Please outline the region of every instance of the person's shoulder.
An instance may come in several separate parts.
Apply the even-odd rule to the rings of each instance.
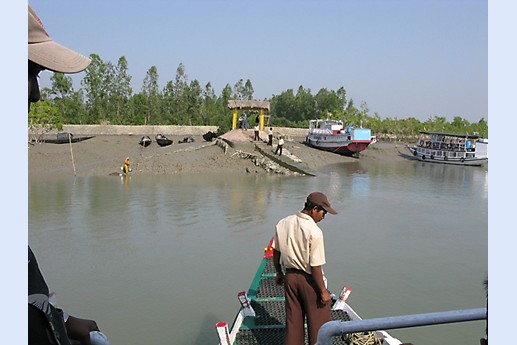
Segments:
[[[299,219],[300,223],[303,223],[304,228],[310,228],[312,232],[314,230],[317,231],[321,231],[321,230],[317,224],[311,216],[307,214],[300,211],[296,215],[297,218]]]
[[[295,217],[302,220],[306,221],[310,221],[314,222],[312,218],[312,217],[307,214],[302,212],[303,211],[299,211],[294,215],[293,216]]]

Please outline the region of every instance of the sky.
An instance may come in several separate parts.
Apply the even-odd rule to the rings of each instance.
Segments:
[[[423,121],[435,116],[446,117],[450,122],[456,115],[475,123],[483,118],[488,122],[488,2],[478,0],[395,0],[293,1],[201,0],[179,1],[107,1],[31,0],[32,4],[53,39],[87,56],[93,53],[115,64],[122,55],[127,59],[134,92],[140,92],[146,72],[153,66],[157,66],[160,88],[164,87],[167,81],[174,81],[179,64],[183,63],[189,81],[198,80],[203,87],[210,81],[217,96],[228,83],[232,88],[240,79],[252,81],[255,99],[262,100],[291,89],[296,93],[300,85],[315,94],[322,88],[335,91],[344,86],[348,99],[352,99],[358,108],[363,101],[367,103],[370,115],[378,114],[382,118],[416,118]],[[50,86],[51,72],[41,74],[41,86]],[[82,73],[74,77],[74,88],[80,88]]]

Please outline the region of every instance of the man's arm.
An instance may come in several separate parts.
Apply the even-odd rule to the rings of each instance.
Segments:
[[[281,267],[280,260],[281,252],[275,249],[273,251],[273,261],[276,272],[276,283],[281,286],[284,282],[284,274]]]
[[[331,301],[331,297],[330,293],[325,286],[324,280],[323,279],[323,275],[322,266],[311,266],[311,268],[312,276],[316,284],[320,291],[320,295],[321,301],[325,304],[329,303]]]

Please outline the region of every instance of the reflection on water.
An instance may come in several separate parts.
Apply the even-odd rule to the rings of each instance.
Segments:
[[[369,178],[368,174],[363,171],[358,171],[353,174],[352,175],[352,198],[355,199],[365,198],[368,197],[369,191],[370,190],[369,183]]]
[[[248,288],[261,256],[278,220],[301,209],[306,195],[316,189],[325,192],[339,215],[330,215],[320,224],[325,233],[327,258],[325,269],[331,291],[338,291],[344,283],[354,287],[349,302],[364,317],[372,317],[481,307],[485,304],[482,282],[487,272],[487,169],[438,165],[410,161],[384,164],[357,162],[326,166],[316,177],[248,176],[214,176],[198,175],[67,178],[29,181],[29,240],[52,290],[57,292],[58,302],[72,314],[96,319],[113,344],[216,344],[215,322],[222,321],[231,323],[238,309],[237,292]],[[484,329],[483,321],[466,324],[392,331],[397,337],[419,344],[442,344],[444,339],[453,344],[471,344],[477,342]]]

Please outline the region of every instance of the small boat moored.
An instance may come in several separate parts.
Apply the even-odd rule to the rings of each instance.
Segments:
[[[184,137],[182,140],[178,140],[178,144],[183,143],[193,143],[195,141],[194,137],[189,135],[189,136]]]
[[[416,159],[435,163],[459,165],[470,166],[480,166],[488,161],[488,139],[482,139],[476,134],[471,135],[467,134],[458,134],[438,132],[420,131],[421,136],[417,145],[408,145],[408,149]]]
[[[173,142],[174,141],[161,134],[158,134],[155,138],[156,141],[158,145],[162,147],[171,145]]]
[[[92,138],[95,136],[75,136],[71,133],[65,132],[61,132],[57,133],[56,138],[51,139],[47,139],[41,140],[46,143],[60,144],[71,143],[75,143],[87,140]]]
[[[202,135],[203,139],[206,141],[211,142],[214,138],[218,137],[218,134],[216,132],[208,131],[208,132]]]
[[[148,136],[144,136],[140,139],[139,144],[140,145],[142,146],[145,147],[149,146],[152,142],[151,138]]]
[[[309,146],[322,150],[344,155],[351,156],[358,158],[360,152],[365,150],[372,141],[371,130],[366,128],[355,128],[348,125],[345,129],[342,120],[332,120],[329,117],[325,120],[320,119],[316,120],[310,120],[308,134],[306,137],[305,143]]]

